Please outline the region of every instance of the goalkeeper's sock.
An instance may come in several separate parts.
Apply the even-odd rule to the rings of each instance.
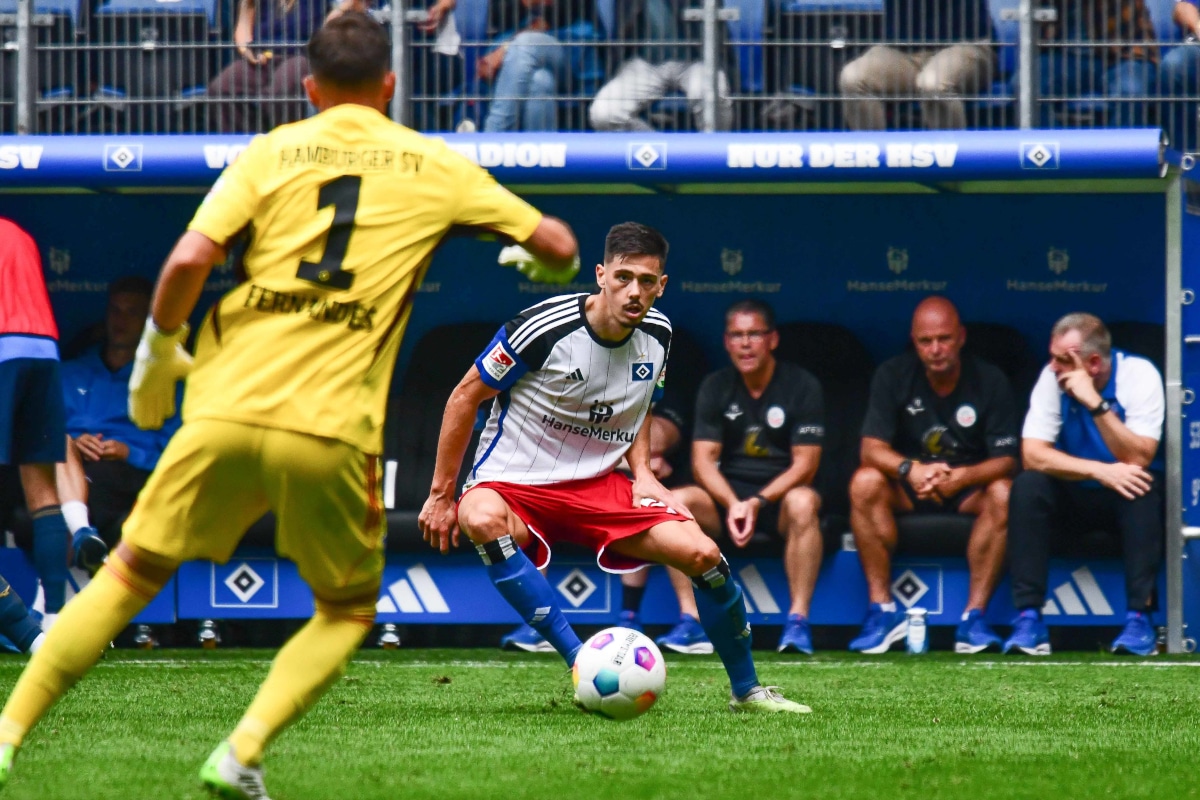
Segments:
[[[743,595],[739,586],[732,578],[728,563],[723,557],[718,565],[702,575],[691,578],[697,590],[695,594],[701,624],[724,665],[729,676],[733,693],[737,697],[742,697],[759,684],[751,652],[751,630],[746,615]]]
[[[0,632],[23,652],[30,652],[32,646],[42,631],[30,614],[25,604],[4,578],[0,575]]]
[[[333,604],[317,600],[315,614],[280,650],[267,677],[255,698],[229,739],[235,758],[243,765],[252,767],[260,764],[266,747],[284,728],[304,714],[344,672],[348,663],[372,627],[375,614],[375,596],[374,591],[366,603]]]
[[[20,745],[25,735],[59,698],[63,696],[98,660],[110,643],[162,588],[163,583],[132,571],[121,558],[111,558],[70,605],[66,606],[19,678],[0,716],[0,744]]]
[[[65,601],[65,591],[68,574],[70,536],[60,506],[55,505],[42,507],[31,514],[33,521],[33,559],[34,567],[43,587],[46,614],[59,613]]]
[[[489,577],[499,592],[520,615],[523,620],[541,634],[565,660],[569,666],[574,664],[575,657],[583,645],[566,620],[558,604],[554,591],[546,579],[534,566],[509,534],[493,541],[478,545],[476,548],[487,567]]]

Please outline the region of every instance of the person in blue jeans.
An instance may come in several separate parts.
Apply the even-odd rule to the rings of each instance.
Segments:
[[[1191,102],[1176,100],[1164,105],[1163,125],[1169,131],[1170,145],[1177,149],[1195,152],[1198,148],[1197,111],[1195,100],[1200,94],[1200,14],[1196,0],[1181,0],[1174,5],[1172,18],[1183,34],[1184,42],[1170,49],[1163,58],[1160,67],[1160,76],[1163,94],[1172,98],[1188,98]]]
[[[496,46],[477,61],[475,67],[480,80],[492,83],[492,99],[482,126],[485,132],[547,131],[557,130],[559,101],[583,55],[582,48],[565,42],[590,39],[592,31],[590,12],[577,2],[565,7],[551,0],[499,0],[489,6],[489,29],[500,32],[493,42]],[[428,17],[419,27],[428,32],[436,30],[445,16],[455,8],[457,0],[438,0],[428,11]]]
[[[1058,21],[1047,26],[1039,66],[1042,127],[1054,127],[1053,116],[1064,100],[1093,97],[1108,98],[1105,124],[1111,127],[1141,127],[1147,124],[1147,106],[1157,81],[1158,52],[1155,29],[1144,0],[1088,0],[1077,2],[1056,1]],[[1012,81],[1014,93],[1018,90],[1018,76],[1014,75]]]

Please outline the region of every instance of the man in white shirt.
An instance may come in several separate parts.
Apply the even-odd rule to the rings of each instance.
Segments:
[[[1045,599],[1051,537],[1061,532],[1079,533],[1102,528],[1120,535],[1125,566],[1128,610],[1124,629],[1111,646],[1112,651],[1147,656],[1156,652],[1156,635],[1148,614],[1154,603],[1156,576],[1162,560],[1163,532],[1162,458],[1159,451],[1165,408],[1163,381],[1156,367],[1146,359],[1112,349],[1109,331],[1101,320],[1087,313],[1067,314],[1053,326],[1050,342],[1050,359],[1033,390],[1023,432],[1022,449],[1025,471],[1015,478],[1010,496],[1009,549],[1015,607],[1020,611],[1004,649],[1034,655],[1050,654],[1049,634],[1041,616]]]

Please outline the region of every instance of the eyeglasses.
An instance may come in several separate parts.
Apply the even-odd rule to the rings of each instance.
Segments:
[[[746,340],[755,343],[763,341],[770,331],[766,330],[753,330],[749,331],[735,331],[726,333],[726,338],[734,342]]]

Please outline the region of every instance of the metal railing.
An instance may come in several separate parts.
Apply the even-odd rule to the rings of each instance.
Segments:
[[[399,86],[393,116],[421,130],[799,130],[1126,126],[1161,125],[1177,146],[1196,150],[1196,101],[1200,94],[1200,13],[1192,31],[1172,20],[1173,0],[799,0],[448,0],[416,8],[403,1],[374,12],[391,27]],[[0,132],[86,133],[258,132],[311,113],[299,82],[306,69],[299,30],[316,26],[328,9],[325,0],[274,0],[253,13],[254,41],[235,44],[237,24],[248,0],[171,0],[16,0],[0,0]]]

